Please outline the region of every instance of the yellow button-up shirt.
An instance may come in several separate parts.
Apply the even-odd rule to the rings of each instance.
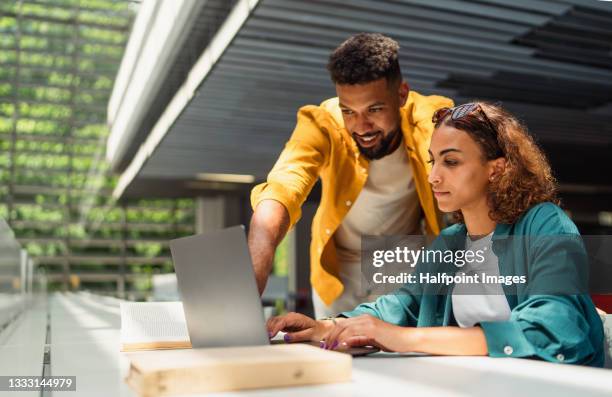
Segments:
[[[321,201],[312,223],[312,239],[310,249],[312,286],[328,306],[342,293],[344,287],[339,277],[339,268],[333,235],[362,190],[368,175],[369,160],[360,154],[357,145],[345,127],[337,98],[330,98],[318,106],[310,105],[298,109],[297,124],[293,133],[265,182],[254,187],[251,194],[251,203],[254,210],[262,200],[270,199],[280,202],[288,211],[292,228],[301,216],[301,207],[319,176],[322,183]],[[432,115],[437,108],[454,106],[450,99],[439,96],[423,96],[411,90],[405,105],[400,109],[403,140],[413,172],[414,180],[428,233],[439,234],[440,222],[427,176],[430,170],[428,150],[433,128]]]

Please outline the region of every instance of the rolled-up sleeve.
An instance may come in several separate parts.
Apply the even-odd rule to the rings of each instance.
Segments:
[[[317,113],[323,111],[315,106],[306,106],[299,109],[296,126],[291,137],[285,146],[273,168],[268,175],[266,182],[260,184],[254,187],[251,193],[251,204],[254,211],[261,201],[271,199],[279,202],[287,209],[290,219],[290,227],[294,226],[301,216],[301,207],[318,178],[320,171],[329,156],[330,144],[328,133],[317,121]]]
[[[513,310],[509,321],[499,322],[481,322],[480,325],[484,332],[487,343],[489,355],[493,357],[527,357],[536,356],[546,361],[579,364],[589,363],[592,359],[596,350],[592,344],[589,335],[590,326],[583,313],[581,296],[532,296]]]
[[[361,315],[370,315],[380,319],[388,323],[401,326],[416,326],[418,319],[420,302],[420,296],[411,292],[409,288],[405,287],[395,293],[381,296],[373,302],[360,304],[354,310],[341,313],[342,317],[355,317]]]

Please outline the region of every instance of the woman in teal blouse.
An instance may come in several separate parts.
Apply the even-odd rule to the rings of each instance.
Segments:
[[[436,128],[432,136],[429,153],[432,168],[429,178],[440,211],[452,213],[457,223],[443,230],[428,250],[466,250],[466,244],[485,236],[493,251],[484,263],[495,275],[528,281],[511,285],[499,284],[499,294],[480,295],[470,300],[457,293],[459,285],[408,283],[393,293],[379,297],[376,301],[359,305],[353,311],[341,313],[337,318],[317,321],[295,312],[268,320],[269,336],[285,330],[285,340],[292,342],[308,340],[322,341],[322,348],[341,349],[349,346],[374,345],[389,351],[414,351],[442,355],[488,355],[492,357],[528,357],[557,362],[602,366],[604,359],[602,322],[586,290],[587,258],[576,227],[557,205],[556,184],[544,155],[518,120],[500,107],[484,103],[471,103],[438,110],[433,118]],[[443,264],[420,262],[414,273],[433,272],[455,275],[460,268]]]

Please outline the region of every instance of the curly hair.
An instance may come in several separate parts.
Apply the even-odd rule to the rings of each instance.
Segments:
[[[546,157],[526,128],[519,120],[500,106],[484,102],[474,102],[480,105],[480,110],[454,120],[448,115],[436,122],[436,128],[440,125],[446,125],[464,131],[471,136],[480,147],[483,154],[483,161],[491,160],[501,157],[505,158],[505,169],[491,181],[487,190],[487,201],[490,209],[489,216],[498,223],[513,224],[531,207],[542,202],[552,202],[559,205],[560,201],[557,195],[557,184]],[[461,211],[454,211],[453,219],[458,222],[464,222]]]
[[[378,33],[358,33],[345,41],[331,53],[327,66],[332,81],[336,84],[347,84],[351,85],[368,83],[385,77],[388,83],[395,83],[401,81],[401,73],[398,58],[399,45],[395,40]]]

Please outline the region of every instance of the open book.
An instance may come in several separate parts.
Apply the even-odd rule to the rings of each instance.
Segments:
[[[191,344],[184,314],[182,302],[122,302],[120,306],[121,314],[121,351],[191,348]]]

